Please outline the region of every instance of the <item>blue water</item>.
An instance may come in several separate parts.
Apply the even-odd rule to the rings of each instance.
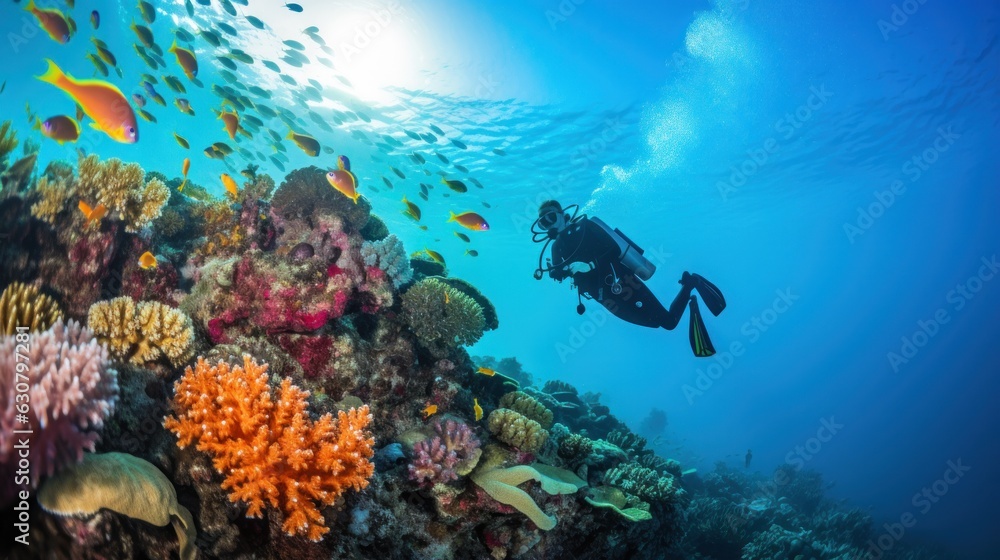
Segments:
[[[428,246],[445,254],[451,274],[475,283],[497,306],[502,324],[469,352],[518,358],[538,379],[559,378],[596,393],[635,428],[654,406],[669,415],[668,437],[660,450],[687,466],[709,471],[718,460],[742,467],[745,449],[753,448],[752,469],[768,475],[785,462],[821,471],[834,497],[871,510],[880,523],[915,516],[904,540],[933,539],[970,558],[990,558],[997,546],[995,505],[1000,502],[997,393],[1000,284],[990,266],[1000,251],[998,28],[999,5],[992,1],[826,2],[810,5],[792,1],[682,2],[513,1],[494,6],[437,0],[398,4],[380,45],[378,36],[354,58],[346,55],[353,23],[326,41],[336,48],[336,72],[315,65],[289,73],[302,85],[311,76],[323,85],[325,100],[312,109],[363,112],[367,117],[323,133],[303,114],[303,128],[351,159],[365,195],[412,252]],[[569,285],[531,279],[540,247],[531,243],[529,229],[539,202],[548,198],[579,204],[635,239],[659,268],[649,285],[666,303],[674,297],[682,270],[700,272],[724,290],[729,308],[706,321],[719,355],[705,360],[691,357],[684,320],[675,332],[643,329],[609,316],[594,303],[579,317]],[[0,96],[0,118],[13,118],[22,135],[28,135],[24,101],[43,118],[73,110],[63,94],[35,79],[49,56],[73,76],[90,77],[88,10],[101,10],[100,36],[118,56],[125,78],[110,77],[127,95],[138,90],[138,73],[148,71],[131,52],[133,5],[80,0],[73,12],[81,31],[67,46],[24,30],[31,17],[10,2],[0,7],[5,90]],[[227,166],[196,153],[222,137],[209,109],[218,103],[207,89],[188,91],[197,118],[177,112],[166,86],[159,87],[169,106],[151,108],[159,123],[140,122],[141,141],[129,147],[87,130],[75,146],[43,142],[41,159],[74,158],[76,149],[124,158],[177,177],[184,157],[192,155],[191,179],[222,193],[218,177]],[[493,231],[476,239],[477,259],[462,255],[465,245],[443,224],[452,200],[436,197],[422,204],[430,229],[424,233],[399,214],[401,194],[416,198],[419,168],[406,156],[415,150],[434,162],[434,150],[465,167],[486,186],[461,201],[490,220]],[[236,44],[256,57],[277,59],[278,36],[309,42],[299,30],[353,14],[361,27],[389,4],[307,3],[301,16],[254,2],[239,11],[263,18],[274,30],[260,33],[241,20]],[[181,3],[162,4],[153,31],[165,49],[171,28],[219,20],[219,7],[201,8],[192,21]],[[238,71],[243,81],[270,89],[278,105],[297,111],[291,88],[258,64]],[[433,146],[408,138],[402,129],[426,132],[430,122],[469,146],[465,151],[443,139]],[[207,42],[197,42],[204,84],[219,82]],[[390,135],[403,145],[385,154],[352,134]],[[290,147],[287,170],[318,162]],[[942,484],[950,462],[971,468]],[[189,153],[174,143],[173,131],[192,141]],[[276,177],[284,176],[270,162],[255,161]],[[242,146],[273,153],[261,140]],[[936,502],[917,497],[927,486]],[[168,72],[181,74],[167,53]],[[309,43],[307,56],[325,56]],[[408,175],[399,181],[389,165]]]

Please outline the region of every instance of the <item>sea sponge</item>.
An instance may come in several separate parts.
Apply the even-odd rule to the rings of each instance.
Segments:
[[[181,311],[154,301],[135,303],[130,297],[120,297],[110,300],[97,302],[91,306],[88,315],[88,325],[116,359],[142,365],[164,356],[176,367],[189,360],[194,334],[191,319]]]
[[[470,345],[478,341],[484,331],[484,321],[482,309],[473,299],[435,278],[427,278],[416,283],[403,294],[403,318],[421,345],[437,358],[445,358],[457,345]]]
[[[621,464],[605,472],[604,479],[605,484],[617,487],[625,492],[636,496],[645,501],[652,502],[667,501],[675,497],[679,492],[683,492],[676,483],[674,477],[669,474],[661,475],[657,471],[643,467],[637,463],[632,462]]]
[[[543,491],[551,495],[562,494],[573,494],[586,484],[572,473],[553,467],[548,467],[541,472],[543,466],[537,464],[532,466],[520,465],[509,468],[483,469],[474,472],[471,477],[474,483],[483,489],[486,493],[499,502],[513,507],[527,516],[541,529],[547,531],[554,528],[557,521],[555,517],[545,514],[528,494],[516,486],[530,480],[539,482]]]
[[[126,231],[133,232],[141,230],[159,216],[170,196],[170,192],[164,182],[156,178],[145,182],[145,173],[139,165],[134,163],[126,164],[115,157],[101,162],[95,154],[79,160],[78,165],[79,178],[77,191],[81,197],[93,206],[104,204],[112,216],[120,218],[125,224]]]
[[[513,410],[503,408],[499,408],[490,413],[488,420],[488,430],[500,440],[527,453],[534,453],[542,447],[548,438],[548,432],[537,422],[528,418]]]
[[[181,560],[193,560],[196,556],[196,529],[190,512],[178,502],[175,488],[169,479],[154,465],[140,458],[124,453],[113,452],[104,454],[87,454],[82,462],[61,472],[44,483],[38,492],[37,499],[42,508],[51,513],[62,516],[93,515],[103,508],[162,527],[172,523],[179,540],[179,553]]]
[[[360,250],[363,261],[366,266],[376,266],[383,271],[391,280],[394,287],[398,288],[412,279],[413,273],[408,257],[402,243],[393,233],[378,241],[367,241],[363,242]]]
[[[64,324],[60,319],[49,329],[38,334],[0,337],[0,435],[0,475],[11,481],[17,461],[14,437],[6,437],[16,429],[31,429],[32,433],[27,435],[30,452],[32,486],[43,476],[51,475],[66,465],[82,460],[84,449],[92,451],[104,422],[113,412],[118,396],[117,372],[107,367],[107,352],[88,331],[74,321]],[[19,402],[23,408],[22,395],[28,395],[28,412],[16,409]]]
[[[62,317],[63,313],[53,299],[39,290],[36,286],[13,282],[0,295],[0,335],[13,335],[17,333],[17,327],[28,327],[30,332],[39,332],[47,329]]]
[[[536,399],[521,391],[513,391],[502,396],[499,402],[499,407],[511,409],[539,423],[541,427],[547,430],[551,428],[553,424],[553,413]]]
[[[75,183],[71,179],[61,178],[52,178],[44,176],[36,182],[34,187],[38,197],[37,201],[30,208],[31,215],[52,225],[56,225],[58,215],[67,208],[67,202],[74,198],[76,193]]]

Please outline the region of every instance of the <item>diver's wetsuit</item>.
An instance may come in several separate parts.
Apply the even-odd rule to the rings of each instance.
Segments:
[[[675,328],[683,314],[691,295],[691,287],[685,285],[667,310],[633,271],[619,261],[620,248],[605,229],[583,216],[558,234],[551,247],[551,260],[553,268],[549,271],[550,277],[560,282],[570,276],[581,295],[598,301],[616,316],[632,323],[653,328],[662,327],[669,330]],[[568,266],[573,263],[585,263],[591,266],[590,271],[572,272]],[[612,288],[617,281],[621,288],[620,293],[615,294]]]

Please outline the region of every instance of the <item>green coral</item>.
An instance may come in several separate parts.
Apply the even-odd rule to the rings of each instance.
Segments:
[[[598,486],[590,489],[584,500],[595,507],[611,509],[627,520],[633,522],[638,522],[652,519],[648,503],[643,502],[632,496],[627,495],[618,488],[607,486]]]
[[[632,462],[619,465],[607,471],[604,476],[604,482],[609,485],[614,486],[645,501],[654,502],[660,502],[672,500],[682,490],[677,486],[675,478],[671,474],[662,475],[654,470],[642,466],[637,463]]]
[[[196,556],[196,530],[190,512],[178,503],[175,488],[168,478],[152,464],[140,458],[128,454],[115,452],[103,454],[86,454],[82,462],[66,469],[46,481],[37,494],[38,502],[45,510],[58,515],[90,515],[106,509],[162,527],[171,524],[178,535],[181,560],[193,560]]]
[[[521,391],[513,391],[502,396],[499,402],[499,407],[513,410],[539,423],[541,427],[547,430],[551,428],[553,424],[553,413],[540,402],[529,395]]]
[[[499,408],[490,413],[488,420],[488,428],[491,433],[503,442],[528,453],[533,453],[537,451],[545,444],[549,434],[538,422],[534,421],[513,410],[503,408]]]
[[[402,296],[403,319],[417,338],[418,342],[436,358],[444,358],[455,348],[460,345],[471,345],[478,341],[484,331],[484,322],[482,308],[470,297],[454,289],[437,279],[427,278],[414,284]]]
[[[484,330],[488,331],[497,329],[499,325],[497,312],[491,301],[469,282],[458,278],[453,278],[438,276],[437,279],[445,283],[476,301],[482,309],[484,320]]]
[[[560,469],[537,464],[532,466],[520,465],[508,468],[481,470],[473,473],[471,477],[472,481],[498,502],[511,506],[527,516],[541,529],[548,531],[555,527],[557,520],[554,516],[547,515],[526,492],[516,486],[530,480],[539,482],[543,491],[551,495],[564,494],[573,494],[586,484],[571,472]]]

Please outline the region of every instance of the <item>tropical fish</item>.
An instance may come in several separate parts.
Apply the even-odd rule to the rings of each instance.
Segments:
[[[220,4],[221,4],[223,8],[229,15],[234,17],[238,15],[238,14],[235,8],[229,0],[220,0]]]
[[[458,238],[467,243],[471,241],[469,237],[466,234],[456,231],[454,233]]]
[[[447,289],[445,289],[444,294],[444,302],[445,304],[449,304],[450,302],[450,297],[448,292]]]
[[[141,255],[138,261],[140,268],[144,270],[152,269],[157,267],[157,259],[151,252],[147,251]]]
[[[477,422],[481,420],[483,416],[483,409],[479,404],[477,398],[474,398],[474,406],[473,408],[475,420]]]
[[[482,189],[484,188],[482,184],[476,179],[470,177],[469,180],[471,182],[478,188]]]
[[[231,112],[224,111],[219,114],[219,118],[224,121],[224,129],[228,134],[231,140],[234,140],[239,126],[239,116],[235,111]]]
[[[41,26],[53,40],[63,45],[68,42],[73,32],[69,19],[58,9],[48,9],[38,8],[33,0],[30,0],[25,9],[35,16]]]
[[[341,168],[340,169],[329,171],[326,175],[327,180],[332,187],[339,192],[352,200],[356,204],[360,195],[357,191],[357,181],[355,176],[348,170]]]
[[[279,66],[275,63],[271,61],[267,60],[261,60],[262,64],[267,68],[275,72],[279,72],[281,71]]]
[[[429,201],[429,197],[427,193],[425,192],[421,192],[417,195],[425,201]]]
[[[389,189],[393,189],[393,186],[391,182],[386,177],[382,176],[382,178],[385,184]]]
[[[107,67],[102,60],[93,54],[88,54],[86,58],[90,60],[95,66],[97,70],[101,75],[105,77],[109,76],[109,71]]]
[[[445,260],[441,254],[435,251],[429,249],[425,247],[424,253],[434,261],[440,264],[445,264]]]
[[[219,21],[221,22],[216,22],[217,27],[219,27],[223,31],[228,34],[232,36],[237,36],[237,30],[229,24]]]
[[[429,418],[433,414],[437,413],[438,409],[437,405],[429,404],[422,411],[425,419]]]
[[[457,147],[464,150],[467,149],[467,145],[464,143],[456,139],[451,139],[451,143]]]
[[[415,221],[419,221],[421,218],[421,211],[417,205],[407,200],[406,196],[404,194],[402,201],[407,209],[402,212],[411,218]]]
[[[229,56],[233,59],[246,64],[253,64],[254,60],[251,56],[240,49],[231,49]]]
[[[223,142],[217,142],[212,144],[212,148],[216,151],[225,155],[230,155],[233,151],[231,147]]]
[[[108,64],[112,66],[117,66],[117,59],[104,42],[93,36],[92,41],[98,52],[98,55]]]
[[[85,202],[81,200],[78,205],[78,207],[83,214],[85,219],[84,227],[88,227],[93,222],[99,222],[107,213],[107,209],[104,204],[100,204],[96,207],[92,208]]]
[[[462,165],[455,163],[454,165],[455,169],[463,173],[468,173],[468,168]]]
[[[133,21],[130,27],[135,33],[142,44],[146,47],[151,47],[154,43],[154,38],[151,30],[146,26],[137,24]]]
[[[506,152],[502,149],[498,148],[495,148],[492,150],[494,154],[501,156],[505,156]]]
[[[146,23],[151,24],[155,21],[155,10],[152,4],[143,0],[139,0],[138,4],[138,8],[142,17]]]
[[[94,30],[98,29],[100,25],[100,15],[97,10],[93,10],[90,15],[90,21]]]
[[[187,179],[188,174],[190,166],[190,158],[184,158],[182,165],[182,173],[183,179],[182,183],[178,188],[178,192],[182,192],[185,185],[186,185]],[[174,137],[177,137],[176,132]]]
[[[201,30],[199,33],[202,37],[214,47],[217,47],[221,46],[221,38],[218,34],[213,31],[209,30]]]
[[[446,185],[452,190],[459,193],[464,193],[468,190],[466,186],[463,182],[456,180],[446,180],[442,176],[441,183]]]
[[[406,178],[404,174],[398,169],[394,167],[390,167],[390,170],[394,172],[399,178],[404,179]]]
[[[317,156],[320,150],[320,144],[316,139],[308,135],[296,133],[291,129],[285,138],[290,139],[308,155],[313,157]]]
[[[215,60],[218,60],[220,64],[231,70],[237,70],[236,63],[231,59],[227,57],[223,56],[217,56]]]
[[[476,257],[478,256],[478,252],[476,250],[472,249],[467,249],[464,254],[469,256]]]
[[[297,12],[298,13],[303,11],[303,9],[301,5],[294,3],[286,3],[285,6],[288,9],[293,12]]]
[[[299,51],[305,50],[305,46],[300,42],[293,40],[284,40],[283,44]]]
[[[227,192],[234,196],[238,195],[238,186],[236,182],[230,175],[223,173],[220,177]]]
[[[139,137],[135,114],[127,99],[117,87],[110,83],[98,80],[77,80],[63,73],[56,64],[49,59],[45,59],[49,69],[38,79],[53,85],[67,93],[82,109],[86,115],[92,119],[91,127],[104,132],[118,142],[129,143],[137,142]]]
[[[176,93],[184,94],[186,93],[186,89],[179,79],[173,76],[166,75],[162,77],[165,84],[166,83],[169,88]]]
[[[442,162],[446,164],[450,163],[447,157],[437,152],[434,152],[437,156]]]
[[[470,211],[457,215],[453,212],[449,212],[450,216],[448,222],[455,221],[467,229],[475,231],[489,231],[489,225],[483,217],[477,213]]]
[[[185,149],[189,149],[190,145],[188,141],[184,138],[175,132],[174,131],[173,135],[175,139],[180,146]]]
[[[194,116],[195,114],[194,110],[192,109],[188,100],[184,98],[175,98],[175,104],[181,112],[189,115]]]
[[[155,117],[151,114],[143,109],[139,109],[138,112],[141,117],[146,121],[156,123],[157,121]]]
[[[189,80],[194,80],[198,72],[198,63],[194,54],[191,50],[178,46],[176,39],[172,44],[168,51],[174,54],[178,63],[182,68]]]
[[[490,368],[482,367],[477,368],[477,373],[492,377],[492,376],[496,375],[496,371]]]
[[[56,141],[61,145],[65,142],[74,142],[80,137],[80,126],[77,120],[71,117],[63,115],[58,115],[45,120],[44,122],[37,118],[33,128],[41,131],[43,135]],[[77,119],[81,119],[83,115],[78,108]]]
[[[253,16],[245,16],[245,19],[253,26],[258,29],[263,30],[265,29],[265,24],[259,19]]]
[[[429,127],[434,133],[440,136],[443,136],[444,134],[443,130],[433,124],[430,124]]]

